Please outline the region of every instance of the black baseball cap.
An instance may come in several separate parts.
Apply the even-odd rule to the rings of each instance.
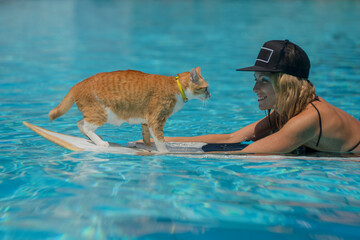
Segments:
[[[248,67],[247,68],[235,69],[238,71],[246,71],[269,72],[281,72],[301,78],[308,78],[309,74],[310,66],[310,61],[307,55],[304,50],[297,45],[293,43],[288,40],[272,40],[267,42],[262,46],[257,58],[254,66]]]

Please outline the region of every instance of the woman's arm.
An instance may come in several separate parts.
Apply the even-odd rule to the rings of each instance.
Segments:
[[[268,117],[266,117],[245,127],[233,133],[225,134],[214,134],[198,136],[190,137],[165,137],[165,142],[194,142],[217,143],[236,143],[244,141],[256,140],[264,137],[271,133],[271,129]]]
[[[300,114],[296,116],[291,119],[277,132],[256,141],[240,151],[228,152],[229,154],[236,153],[288,153],[305,144],[315,137],[316,137],[319,131],[318,126],[318,119],[317,115],[315,111],[308,111]]]

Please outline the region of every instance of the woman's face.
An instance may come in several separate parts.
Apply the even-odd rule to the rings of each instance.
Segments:
[[[276,98],[275,93],[273,87],[271,83],[271,73],[265,72],[255,72],[254,77],[255,75],[255,85],[253,89],[253,93],[254,91],[257,95],[258,97],[259,109],[261,110],[274,109],[276,102]]]

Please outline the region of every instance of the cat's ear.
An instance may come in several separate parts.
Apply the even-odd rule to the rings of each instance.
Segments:
[[[196,67],[196,71],[200,77],[201,74],[201,70],[200,67]]]
[[[194,83],[198,83],[199,81],[199,75],[197,71],[197,70],[199,67],[199,71],[200,70],[199,66],[198,68],[195,69],[195,68],[192,69],[190,73],[190,77],[192,82]]]

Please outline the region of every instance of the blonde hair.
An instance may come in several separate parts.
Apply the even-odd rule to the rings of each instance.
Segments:
[[[276,103],[275,108],[277,113],[276,116],[276,124],[279,129],[283,127],[286,122],[304,110],[309,103],[313,101],[316,97],[315,88],[312,83],[308,80],[303,78],[299,78],[288,74],[282,73],[275,73],[271,81],[273,87],[275,92],[276,98]]]

